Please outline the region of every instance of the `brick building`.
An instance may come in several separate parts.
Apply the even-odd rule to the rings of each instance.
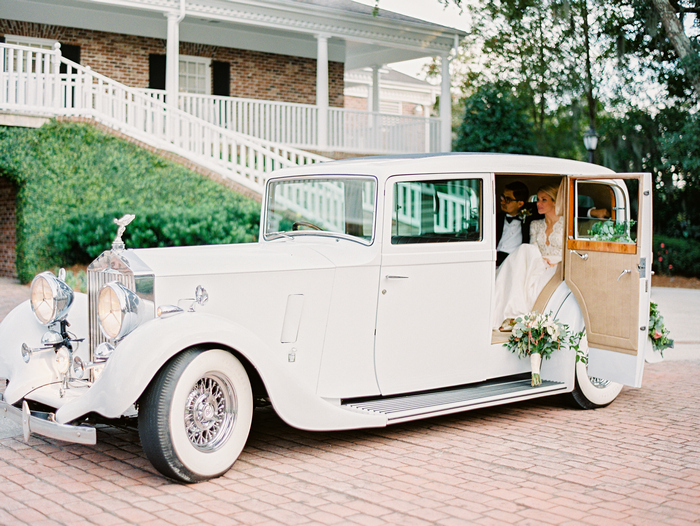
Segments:
[[[51,50],[58,42],[63,57],[130,88],[143,90],[171,104],[183,94],[306,106],[316,110],[310,144],[291,143],[287,146],[339,156],[362,153],[364,146],[344,146],[330,137],[336,113],[344,108],[344,75],[348,69],[369,68],[376,73],[386,64],[426,57],[441,57],[444,65],[464,32],[382,10],[375,16],[371,7],[348,0],[272,0],[262,3],[255,0],[25,0],[4,2],[0,14],[0,43]],[[0,226],[0,275],[15,275],[11,255],[14,251],[15,186],[0,176],[1,221]],[[449,67],[443,69],[441,106],[439,122],[442,134],[434,133],[433,143],[446,152],[450,147]],[[16,108],[0,100],[0,125],[25,125],[25,115],[17,115]],[[361,131],[362,124],[344,132],[348,141]],[[381,96],[377,81],[371,88],[375,102]],[[273,133],[282,123],[272,121],[266,132]],[[275,142],[275,137],[255,136],[259,139]],[[418,114],[413,106],[407,113],[413,117]],[[293,131],[297,124],[286,122]],[[428,144],[430,137],[417,142]]]

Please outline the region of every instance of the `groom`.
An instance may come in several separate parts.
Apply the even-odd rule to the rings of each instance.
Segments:
[[[529,205],[528,200],[529,194],[527,186],[523,182],[515,181],[506,185],[500,199],[501,212],[496,215],[497,267],[501,264],[510,253],[522,244],[530,242],[530,223],[534,217],[533,211]]]

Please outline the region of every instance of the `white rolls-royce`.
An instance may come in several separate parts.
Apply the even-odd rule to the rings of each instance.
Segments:
[[[136,418],[145,454],[162,475],[190,483],[219,476],[231,468],[246,443],[256,402],[269,403],[287,424],[306,430],[336,430],[374,427],[567,392],[580,408],[602,407],[613,401],[624,385],[640,387],[648,335],[652,223],[651,174],[620,174],[592,164],[551,158],[492,154],[446,154],[357,159],[309,165],[275,172],[266,183],[258,243],[128,250],[120,239],[131,217],[117,221],[115,243],[88,266],[88,294],[74,293],[60,276],[44,271],[32,281],[30,300],[14,309],[0,325],[0,386],[6,384],[0,400],[0,415],[21,422],[26,437],[33,433],[65,441],[94,444],[98,438],[95,424],[126,418]],[[588,361],[577,361],[577,350],[563,347],[542,364],[540,386],[530,385],[530,365],[507,349],[508,332],[493,330],[492,307],[496,274],[496,218],[505,184],[518,180],[534,191],[544,183],[559,187],[565,221],[563,259],[531,309],[549,314],[575,331],[586,331],[580,347]],[[592,207],[608,211],[605,219],[591,216]],[[602,221],[611,228],[595,228]]]

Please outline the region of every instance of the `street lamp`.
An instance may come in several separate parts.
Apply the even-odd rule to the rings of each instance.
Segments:
[[[583,140],[585,148],[588,150],[589,156],[589,162],[593,164],[593,153],[597,146],[599,136],[597,134],[592,126],[583,134]]]

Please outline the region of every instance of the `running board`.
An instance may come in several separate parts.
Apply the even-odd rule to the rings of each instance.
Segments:
[[[528,373],[528,379],[489,381],[473,385],[420,393],[368,399],[345,400],[341,406],[351,410],[386,415],[388,424],[404,422],[429,417],[436,416],[534,398],[540,396],[567,392],[565,383],[543,380],[539,387],[532,387]]]

